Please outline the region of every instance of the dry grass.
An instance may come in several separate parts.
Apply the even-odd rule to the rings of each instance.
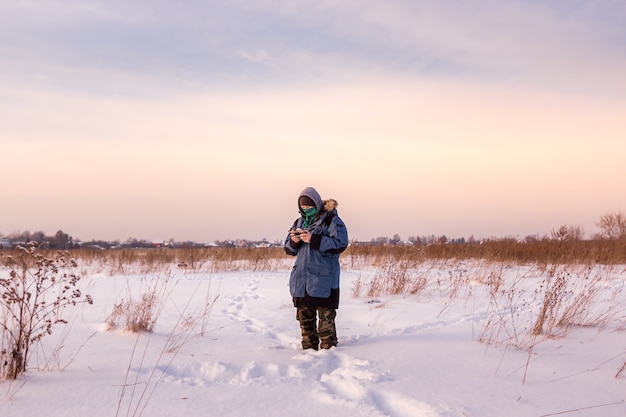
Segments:
[[[285,256],[282,248],[214,248],[191,247],[187,248],[116,249],[105,250],[88,248],[71,250],[72,254],[80,263],[85,272],[102,273],[110,275],[153,274],[169,274],[174,270],[196,272],[210,272],[249,270],[275,270],[282,269],[285,264]]]
[[[389,258],[378,268],[375,275],[366,286],[366,295],[370,297],[379,296],[385,294],[401,294],[405,293],[412,294],[416,294],[426,287],[427,279],[419,275],[414,265],[410,261],[400,260]]]
[[[457,302],[471,306],[476,292],[485,290],[489,303],[486,314],[477,336],[480,341],[489,344],[506,344],[527,349],[543,337],[560,337],[573,327],[585,326],[626,328],[622,314],[625,306],[615,300],[623,289],[606,289],[604,279],[616,266],[626,264],[626,241],[622,239],[604,239],[580,240],[566,228],[559,228],[550,237],[520,241],[513,239],[494,239],[479,243],[402,246],[351,245],[341,257],[343,269],[370,270],[372,275],[355,281],[351,296],[379,297],[386,294],[426,294],[436,290],[444,301],[440,315]],[[193,248],[174,248],[99,250],[78,250],[73,254],[87,265],[98,265],[113,274],[128,273],[172,274],[173,269],[180,274],[186,271],[201,273],[248,270],[285,270],[291,267],[292,259],[286,256],[282,248]],[[118,316],[130,315],[129,310],[148,314],[155,300],[147,293],[133,305],[120,303]],[[511,276],[506,270],[513,265],[520,276]],[[537,283],[534,289],[525,283],[529,278]],[[140,325],[149,328],[149,322]]]
[[[493,262],[523,265],[530,264],[555,265],[560,264],[609,265],[626,264],[626,239],[601,239],[583,240],[555,231],[551,237],[521,241],[509,238],[492,239],[479,242],[456,244],[445,244],[384,246],[371,244],[353,244],[342,254],[341,261],[345,268],[358,269],[368,266],[385,266],[391,261],[400,261],[406,265],[418,265],[426,261],[441,261],[477,259]],[[100,272],[115,274],[128,274],[166,273],[174,268],[199,272],[212,272],[246,270],[280,270],[290,263],[281,247],[265,248],[241,248],[188,247],[184,248],[120,249],[107,250],[88,248],[71,250],[71,256],[79,261],[83,268],[100,268]]]
[[[497,290],[489,289],[489,304],[486,317],[478,340],[484,343],[497,345],[504,343],[523,349],[531,349],[537,342],[548,338],[565,337],[572,328],[589,327],[600,330],[609,328],[618,331],[623,331],[626,323],[626,306],[623,299],[624,285],[616,280],[612,282],[611,277],[617,276],[621,273],[612,266],[553,265],[546,268],[531,265],[524,270],[517,270],[519,275],[510,276],[499,283]],[[529,286],[528,280],[535,284]]]
[[[160,278],[157,277],[152,283],[147,283],[146,279],[141,279],[141,287],[137,290],[132,290],[129,282],[127,286],[127,296],[119,302],[114,305],[113,310],[106,320],[107,325],[109,330],[122,326],[123,330],[135,333],[146,331],[147,332],[153,331],[154,327],[161,312],[163,304],[163,298],[172,277]],[[139,295],[134,293],[139,291]]]
[[[158,317],[159,305],[159,300],[155,292],[147,292],[140,295],[138,300],[128,299],[130,300],[123,300],[119,303],[114,305],[113,311],[106,320],[109,329],[116,328],[122,321],[124,330],[136,333],[143,331],[152,331],[156,323]]]

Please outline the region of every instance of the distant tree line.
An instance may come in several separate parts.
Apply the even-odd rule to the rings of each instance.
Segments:
[[[374,238],[367,242],[356,242],[359,244],[368,244],[376,246],[390,246],[406,244],[415,245],[450,244],[475,244],[483,242],[487,240],[497,240],[503,238],[497,238],[477,239],[473,235],[467,238],[449,238],[445,235],[441,235],[409,236],[407,240],[403,240],[399,234],[396,234],[391,238],[384,236]],[[617,240],[626,241],[626,215],[620,211],[615,212],[602,215],[596,223],[601,231],[589,237],[592,240]],[[530,235],[526,236],[522,239],[515,239],[523,242],[530,243],[542,240],[554,240],[562,242],[567,241],[579,241],[585,239],[585,233],[582,226],[563,225],[552,230],[546,236]]]
[[[39,243],[39,247],[43,249],[51,249],[64,250],[76,248],[78,245],[69,234],[68,234],[59,229],[53,236],[49,236],[41,231],[34,232],[32,233],[28,231],[24,232],[11,234],[7,237],[0,236],[0,246],[4,248],[11,247],[20,244],[24,244],[30,241],[34,241]]]
[[[282,241],[269,242],[265,239],[258,241],[241,239],[237,240],[217,240],[210,244],[200,243],[189,241],[178,242],[173,240],[156,242],[144,239],[130,238],[123,242],[116,241],[93,240],[85,242],[76,241],[71,235],[59,230],[52,236],[48,236],[43,231],[15,233],[5,237],[0,232],[0,248],[11,248],[19,244],[24,244],[29,241],[37,241],[40,248],[62,250],[87,247],[103,249],[123,248],[182,247],[203,247],[207,246],[222,247],[263,247],[282,246]],[[399,234],[394,234],[392,238],[384,236],[374,238],[367,242],[352,241],[354,245],[390,246],[403,245],[414,245],[423,246],[437,244],[476,244],[489,240],[497,240],[497,238],[485,239],[478,239],[473,236],[466,238],[449,238],[445,235],[409,236],[407,240],[403,240]],[[591,240],[603,240],[626,241],[626,215],[620,211],[603,214],[596,223],[601,231],[591,236]],[[553,240],[561,242],[585,240],[585,232],[581,226],[563,225],[550,231],[550,234],[542,237],[538,235],[529,235],[521,239],[514,239],[522,242],[531,243],[543,240]]]
[[[23,232],[15,233],[5,236],[0,233],[0,249],[7,249],[15,247],[17,245],[24,245],[28,242],[33,241],[37,242],[39,248],[44,249],[64,250],[82,248],[106,249],[131,248],[143,249],[159,247],[164,248],[207,247],[207,246],[232,248],[239,247],[268,247],[282,245],[282,241],[279,242],[269,243],[266,238],[259,241],[239,239],[240,240],[217,240],[209,244],[192,241],[176,241],[172,239],[165,241],[153,241],[145,239],[129,238],[121,243],[119,240],[111,241],[99,240],[81,241],[75,239],[70,235],[60,230],[53,236],[46,235],[43,231],[31,232],[27,231]]]
[[[449,238],[445,235],[434,235],[434,234],[422,236],[409,236],[407,240],[402,239],[399,234],[396,234],[391,238],[384,236],[373,238],[368,243],[375,246],[383,246],[388,245],[392,246],[397,245],[419,245],[442,244],[463,244],[469,242],[475,243],[474,238],[470,236],[469,240],[463,237],[459,238]],[[366,242],[359,242],[362,244]]]

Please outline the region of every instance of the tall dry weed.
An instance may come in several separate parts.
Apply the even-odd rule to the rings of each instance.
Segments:
[[[1,296],[0,313],[0,379],[15,379],[26,371],[33,347],[39,345],[43,338],[51,334],[56,325],[68,323],[64,310],[82,303],[93,303],[90,295],[83,295],[79,285],[81,277],[72,271],[78,267],[76,261],[65,252],[59,252],[46,257],[39,251],[37,242],[30,242],[23,246],[18,246],[9,254],[3,257],[3,265],[8,268],[8,277],[0,279],[0,292]]]

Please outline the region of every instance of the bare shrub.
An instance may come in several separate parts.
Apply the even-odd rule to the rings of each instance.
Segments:
[[[122,320],[124,324],[124,329],[136,333],[142,331],[152,331],[157,319],[156,311],[158,306],[158,298],[154,292],[142,293],[139,300],[123,300],[119,303],[114,305],[113,311],[107,319],[107,324],[112,328],[117,327],[117,323]]]
[[[130,288],[127,289],[127,298],[114,305],[113,310],[106,320],[109,330],[122,325],[124,330],[136,333],[144,331],[151,332],[155,326],[162,309],[162,296],[169,282],[169,278],[164,279],[156,279],[152,286],[142,290],[138,297],[134,296]]]
[[[30,242],[24,246],[17,246],[12,253],[4,258],[4,265],[9,268],[9,278],[0,278],[0,287],[2,302],[0,309],[0,378],[13,380],[26,371],[32,347],[40,342],[45,335],[50,335],[55,325],[68,323],[63,316],[63,310],[69,306],[74,306],[79,303],[93,303],[90,295],[83,295],[78,286],[81,277],[71,272],[78,264],[65,252],[59,252],[52,256],[44,256],[40,253],[36,242]]]

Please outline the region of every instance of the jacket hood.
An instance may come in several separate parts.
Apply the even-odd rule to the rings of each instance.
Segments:
[[[298,197],[298,208],[301,213],[302,211],[299,202],[300,198],[304,196],[309,197],[315,204],[318,214],[322,209],[324,204],[320,195],[315,188],[311,187],[306,187],[300,194]]]
[[[298,197],[298,202],[301,196],[305,196],[311,198],[315,203],[318,213],[321,213],[323,210],[329,212],[333,210],[338,206],[338,202],[334,199],[323,200],[320,195],[315,188],[311,187],[306,187],[300,194]],[[301,209],[298,205],[299,212],[302,213]]]

